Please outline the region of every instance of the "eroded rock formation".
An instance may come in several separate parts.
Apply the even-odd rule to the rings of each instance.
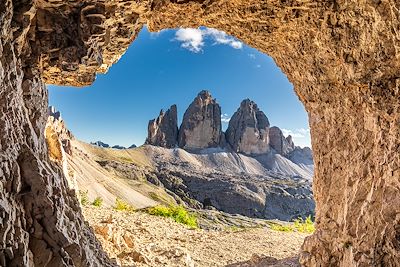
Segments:
[[[221,145],[222,136],[221,123],[221,109],[219,105],[208,91],[203,90],[197,96],[185,112],[179,131],[178,143],[180,147],[189,150],[194,150],[217,147]]]
[[[225,31],[272,57],[293,84],[296,92],[309,114],[315,162],[314,195],[317,203],[316,232],[306,240],[300,260],[305,266],[396,266],[400,257],[400,217],[399,213],[400,191],[400,59],[400,2],[396,0],[374,1],[343,0],[339,1],[139,1],[94,1],[2,0],[0,4],[0,85],[1,166],[1,239],[0,264],[10,266],[30,266],[34,265],[69,266],[111,265],[83,220],[76,198],[69,190],[59,168],[50,163],[44,138],[44,126],[46,121],[47,91],[43,83],[82,85],[93,83],[96,72],[103,72],[123,54],[145,22],[152,31],[168,28],[206,26]]]
[[[270,128],[269,133],[270,146],[279,154],[286,156],[287,155],[292,151],[293,151],[295,147],[291,136],[289,135],[286,139],[280,128],[279,128],[275,126]]]
[[[146,144],[170,148],[174,148],[177,144],[178,134],[178,128],[177,109],[176,105],[172,105],[165,113],[162,109],[160,112],[160,115],[155,119],[149,121],[148,128],[148,136],[146,140]]]
[[[269,148],[269,122],[264,112],[260,111],[256,104],[252,101],[248,99],[242,101],[238,110],[234,114],[229,122],[229,125],[226,132],[226,141],[230,144],[234,151],[246,154],[263,154],[268,152]]]

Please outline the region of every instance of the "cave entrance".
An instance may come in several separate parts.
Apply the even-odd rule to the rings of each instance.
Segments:
[[[125,264],[138,260],[154,265],[157,257],[165,264],[171,264],[171,257],[160,255],[168,252],[166,245],[173,246],[182,264],[188,258],[201,265],[226,264],[249,259],[255,254],[260,255],[270,254],[276,258],[295,257],[312,222],[300,222],[298,218],[315,217],[311,186],[313,171],[313,161],[310,147],[310,136],[306,112],[294,92],[293,87],[271,58],[221,31],[210,28],[183,28],[151,33],[145,27],[122,59],[104,75],[99,75],[94,85],[79,90],[68,87],[49,86],[49,104],[61,111],[62,116],[53,107],[50,126],[59,129],[66,158],[66,175],[76,189],[86,217],[93,226],[98,237],[110,255]],[[192,227],[193,219],[190,214],[195,212],[200,230],[193,234],[183,226],[171,224],[157,218],[146,226],[147,236],[138,237],[139,228],[148,220],[147,213],[168,216],[184,216],[175,219]],[[288,238],[294,242],[287,242],[286,253],[280,253],[281,247],[260,246],[258,234],[276,243]],[[193,245],[184,246],[178,242],[173,243],[166,231],[175,230],[176,239],[193,239]],[[158,252],[146,255],[149,238],[158,240]],[[218,253],[214,254],[201,244],[204,237],[208,237]],[[134,209],[141,211],[130,218],[134,223],[128,226],[124,213]],[[119,244],[106,230],[111,227],[118,236],[127,233]],[[227,240],[220,236],[211,237],[210,230],[226,234]],[[303,233],[299,233],[292,222],[297,219]],[[232,255],[223,255],[222,250],[236,250]],[[134,250],[129,243],[139,243],[140,247]],[[247,239],[246,249],[240,243],[240,239]],[[178,205],[184,205],[189,211],[179,210]],[[136,258],[126,251],[138,253]],[[60,119],[66,124],[58,127]],[[117,222],[107,220],[111,215]],[[196,247],[201,249],[202,253],[195,252]]]

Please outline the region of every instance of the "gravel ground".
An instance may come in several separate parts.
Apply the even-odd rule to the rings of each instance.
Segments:
[[[272,257],[278,259],[290,258],[296,256],[304,239],[308,235],[295,232],[280,232],[272,230],[267,227],[242,229],[230,228],[223,230],[190,229],[167,218],[152,216],[142,212],[127,213],[104,208],[84,207],[83,211],[86,219],[93,228],[104,248],[115,261],[123,266],[192,266],[202,266],[206,267],[215,266],[225,266],[231,264],[235,264],[264,257]],[[262,266],[260,265],[234,265],[238,266]],[[294,266],[292,265],[277,265],[281,266]]]

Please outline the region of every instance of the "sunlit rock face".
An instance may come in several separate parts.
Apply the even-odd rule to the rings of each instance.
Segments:
[[[178,128],[177,109],[176,105],[172,105],[165,113],[162,109],[160,115],[155,119],[149,121],[148,128],[148,136],[146,140],[146,144],[164,147],[169,148],[174,148],[177,144],[178,132]]]
[[[279,154],[286,156],[292,151],[295,149],[294,142],[293,144],[292,137],[289,135],[286,139],[282,132],[280,128],[279,128],[275,126],[270,128],[269,133],[270,144],[273,149]]]
[[[201,91],[185,112],[179,131],[178,143],[180,147],[189,150],[194,150],[218,147],[221,145],[222,136],[221,123],[221,109],[219,105],[208,91]]]
[[[317,204],[316,231],[303,245],[300,261],[304,266],[396,266],[400,257],[399,245],[400,159],[400,35],[400,2],[396,0],[376,1],[345,0],[341,1],[257,1],[253,0],[223,1],[94,1],[2,0],[0,4],[0,105],[1,111],[0,164],[1,236],[0,266],[91,266],[110,266],[110,262],[99,247],[88,227],[84,224],[76,197],[69,191],[66,181],[59,168],[50,163],[44,137],[47,109],[47,91],[43,83],[78,85],[87,85],[93,82],[96,72],[105,72],[109,66],[119,59],[145,23],[152,32],[168,28],[206,26],[222,30],[272,57],[293,84],[296,92],[309,114],[315,165],[314,196]]]
[[[238,110],[233,114],[226,132],[226,139],[236,153],[237,152],[247,154],[263,154],[269,152],[269,122],[266,116],[257,106],[253,101],[247,99],[242,101]]]

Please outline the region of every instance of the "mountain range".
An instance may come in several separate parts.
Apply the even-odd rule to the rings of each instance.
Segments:
[[[243,100],[238,109],[233,115],[225,133],[221,128],[221,107],[208,91],[201,91],[187,109],[183,117],[182,123],[178,128],[176,104],[165,112],[161,111],[157,118],[149,121],[147,140],[143,146],[127,149],[111,149],[100,142],[88,144],[78,140],[67,130],[60,114],[51,109],[46,131],[52,134],[48,141],[50,155],[60,155],[52,158],[63,166],[72,187],[77,191],[86,191],[90,199],[102,197],[106,206],[112,206],[117,198],[121,198],[137,208],[142,208],[163,204],[180,204],[195,209],[214,209],[233,214],[241,214],[249,217],[269,219],[289,220],[314,214],[315,205],[312,194],[312,177],[314,168],[311,149],[296,147],[290,135],[285,138],[279,127],[271,127],[265,114],[249,99]],[[60,145],[55,145],[57,138]]]

